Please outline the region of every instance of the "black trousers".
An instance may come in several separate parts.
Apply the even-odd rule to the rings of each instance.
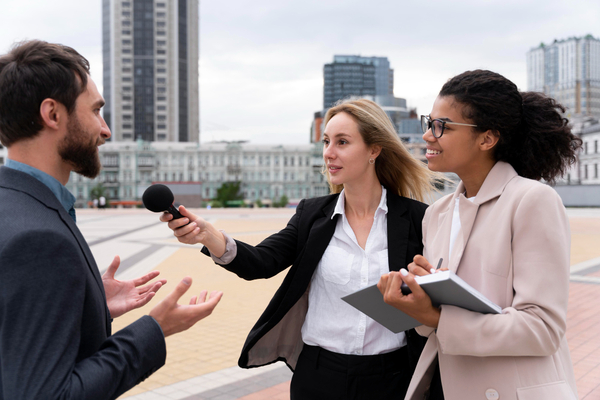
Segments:
[[[411,377],[406,346],[393,352],[379,355],[364,356],[339,354],[317,347],[305,344],[301,353],[291,381],[291,400],[373,400],[404,399]]]

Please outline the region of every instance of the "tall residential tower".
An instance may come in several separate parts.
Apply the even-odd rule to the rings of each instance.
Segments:
[[[103,0],[103,91],[106,102],[104,117],[112,132],[114,141],[128,141],[140,139],[147,141],[158,141],[199,142],[199,95],[198,78],[199,40],[199,0]]]
[[[547,45],[543,44],[527,52],[527,76],[528,90],[542,92],[552,97],[567,108],[567,114],[576,114],[596,116],[600,116],[600,39],[596,39],[591,34],[584,37],[574,37],[563,40],[557,40]]]

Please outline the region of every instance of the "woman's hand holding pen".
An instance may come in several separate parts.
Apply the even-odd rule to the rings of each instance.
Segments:
[[[393,271],[382,276],[377,286],[383,296],[385,303],[392,305],[423,324],[430,327],[437,328],[440,316],[440,309],[433,306],[429,297],[415,280],[415,275],[426,275],[437,272],[424,256],[417,255],[409,266],[410,272],[403,268],[399,272]],[[404,282],[410,290],[409,294],[402,294],[401,286]],[[441,258],[438,264],[438,270],[441,265],[442,260]]]
[[[420,276],[426,275],[434,273],[438,270],[440,270],[442,260],[441,258],[438,263],[437,269],[433,267],[433,266],[423,255],[417,255],[413,258],[413,262],[408,265],[408,271],[415,275]],[[441,269],[441,270],[445,270],[447,268]]]
[[[179,206],[178,210],[184,218],[174,219],[170,213],[163,213],[159,219],[163,222],[168,222],[168,227],[172,229],[179,242],[187,244],[204,244],[212,254],[217,257],[221,257],[225,253],[226,247],[226,240],[222,233],[204,219],[197,216],[192,213],[183,206]]]

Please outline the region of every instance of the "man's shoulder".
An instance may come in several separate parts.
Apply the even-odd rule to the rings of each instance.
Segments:
[[[23,231],[30,231],[34,232],[45,230],[63,231],[67,234],[68,230],[55,207],[49,207],[48,203],[54,201],[50,196],[47,203],[40,200],[40,196],[33,195],[27,191],[17,187],[13,187],[9,185],[4,185],[0,181],[0,227],[0,242],[4,242],[11,236]],[[49,191],[49,195],[54,195]]]

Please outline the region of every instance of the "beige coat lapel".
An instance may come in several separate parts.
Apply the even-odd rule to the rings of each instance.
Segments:
[[[459,265],[470,237],[477,215],[480,205],[481,205],[500,196],[509,181],[517,175],[513,168],[508,164],[504,162],[497,162],[490,171],[473,202],[469,200],[464,196],[465,188],[462,180],[459,184],[454,195],[454,200],[459,202],[459,212],[461,225],[461,229],[455,241],[448,268],[457,274]],[[451,202],[452,209],[450,214],[453,214],[454,202]]]

